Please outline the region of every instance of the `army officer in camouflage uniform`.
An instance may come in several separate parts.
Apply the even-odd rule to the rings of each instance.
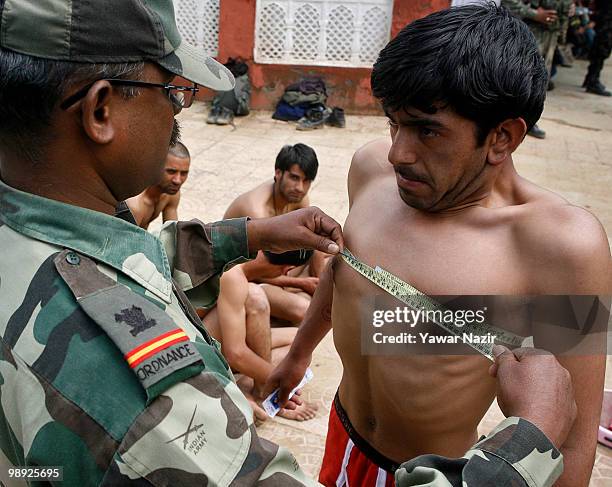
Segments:
[[[336,253],[343,244],[339,226],[317,209],[306,209],[272,219],[253,221],[239,219],[204,225],[200,221],[168,223],[157,238],[137,227],[121,201],[159,180],[169,145],[179,139],[174,115],[190,104],[198,83],[219,90],[232,88],[232,77],[223,67],[180,40],[169,0],[1,0],[0,5],[0,409],[0,483],[13,486],[17,477],[35,479],[42,471],[18,469],[14,466],[62,467],[63,481],[55,471],[45,473],[50,484],[74,487],[97,486],[311,485],[315,482],[305,476],[289,452],[257,436],[248,402],[237,388],[225,360],[197,316],[184,291],[196,302],[217,291],[218,277],[228,267],[252,257],[258,248],[280,251],[305,247]],[[500,479],[537,486],[550,485],[561,469],[561,458],[555,444],[527,419],[511,418],[464,460],[441,462],[427,468],[441,479],[489,468]],[[176,74],[193,82],[180,87],[170,84]],[[535,465],[529,453],[535,447],[546,454]],[[417,485],[415,478],[399,480],[399,485]],[[452,464],[453,473],[441,473]]]
[[[249,404],[234,383],[229,367],[180,288],[188,290],[197,298],[214,291],[220,272],[255,255],[258,249],[284,250],[311,247],[335,254],[342,244],[341,227],[319,210],[309,209],[273,220],[236,219],[204,226],[200,221],[172,223],[162,229],[161,240],[135,226],[124,206],[120,218],[113,216],[118,203],[160,180],[168,149],[179,137],[174,116],[192,101],[197,83],[219,90],[232,88],[233,76],[219,64],[182,42],[174,21],[172,2],[159,0],[66,1],[10,0],[0,2],[0,176],[0,333],[3,343],[0,352],[0,473],[9,484],[6,465],[63,466],[63,486],[124,485],[249,485],[264,477],[272,486],[309,483],[289,452],[257,437]],[[176,74],[191,81],[181,86],[170,84]]]

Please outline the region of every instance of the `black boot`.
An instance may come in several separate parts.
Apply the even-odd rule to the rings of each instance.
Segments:
[[[536,123],[527,133],[527,135],[529,135],[539,139],[544,139],[546,135],[545,131],[538,127]]]
[[[612,96],[612,93],[606,89],[606,87],[599,81],[594,81],[596,82],[591,82],[586,85],[586,92],[589,93],[595,94],[600,96],[604,96],[608,97]]]
[[[331,126],[340,128],[344,128],[346,124],[344,110],[338,107],[334,107],[330,116],[327,120],[326,123]]]
[[[603,67],[603,63],[600,59],[591,57],[586,76],[581,87],[585,88],[599,83],[599,79],[601,71]]]

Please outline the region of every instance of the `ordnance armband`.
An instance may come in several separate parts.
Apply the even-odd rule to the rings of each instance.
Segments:
[[[200,373],[204,368],[204,362],[200,353],[194,342],[190,341],[184,329],[178,324],[158,305],[124,285],[117,282],[99,270],[94,260],[70,250],[65,250],[55,257],[54,262],[56,269],[74,295],[79,305],[90,318],[99,325],[121,352],[123,358],[136,376],[146,391],[149,403],[162,392],[174,384]]]

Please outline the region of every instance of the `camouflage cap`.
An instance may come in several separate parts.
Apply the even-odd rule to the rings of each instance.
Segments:
[[[172,0],[0,0],[0,46],[19,53],[48,59],[87,63],[115,63],[148,61],[155,62],[171,72],[195,83],[221,91],[233,89],[234,78],[227,68],[183,40],[176,25]]]

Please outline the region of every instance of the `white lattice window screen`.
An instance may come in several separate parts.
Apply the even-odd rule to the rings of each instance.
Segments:
[[[353,48],[354,16],[351,10],[344,6],[340,6],[335,8],[330,12],[326,32],[326,58],[332,61],[350,61]]]
[[[310,4],[304,4],[296,10],[293,21],[293,30],[291,56],[295,58],[300,58],[309,61],[315,61],[319,50],[318,41],[321,32],[319,11]]]
[[[272,62],[277,62],[282,60],[284,56],[284,50],[286,26],[286,12],[283,7],[275,3],[271,3],[263,8],[262,17],[258,25],[260,35],[261,39],[258,45],[258,49],[262,56]]]
[[[255,51],[255,61],[261,63],[321,65],[360,67],[371,67],[379,52],[389,40],[393,4],[392,0],[257,0],[257,9]]]
[[[218,52],[219,36],[219,4],[220,0],[174,0],[175,14],[178,27],[182,37],[191,44],[202,49],[204,53],[210,56],[217,56]]]

